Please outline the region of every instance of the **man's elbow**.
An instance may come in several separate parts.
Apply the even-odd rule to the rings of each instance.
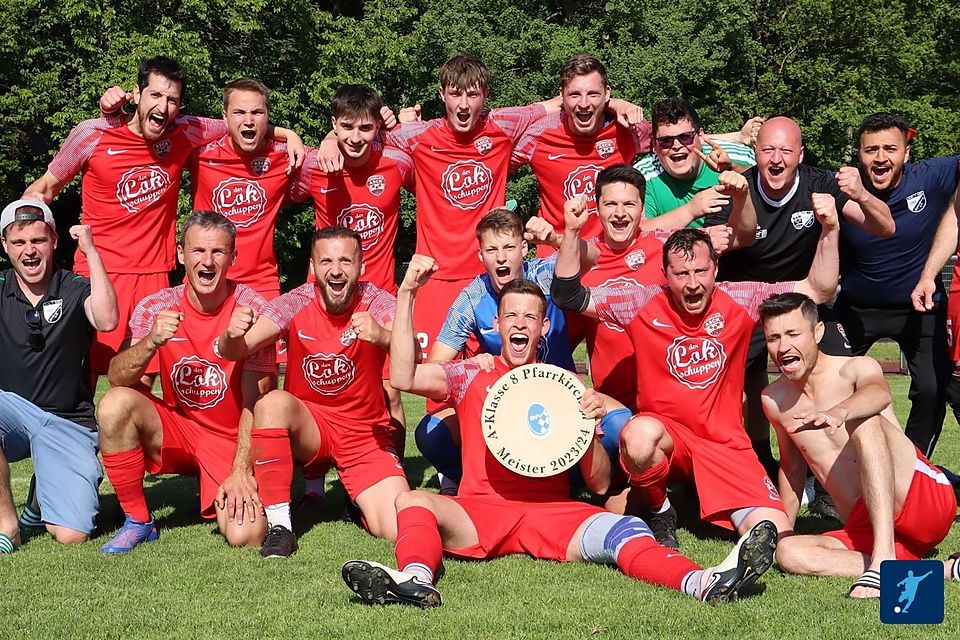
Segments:
[[[894,235],[896,231],[896,222],[891,218],[878,223],[875,227],[874,234],[877,237],[886,238]]]

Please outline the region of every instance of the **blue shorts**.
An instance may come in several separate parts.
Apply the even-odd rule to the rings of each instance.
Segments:
[[[96,516],[99,510],[98,488],[102,478],[102,469],[98,457],[98,434],[82,426],[44,411],[15,393],[0,391],[0,445],[8,462],[14,462],[27,458],[32,458],[36,482],[37,495],[44,523],[63,526],[89,535],[94,529]]]

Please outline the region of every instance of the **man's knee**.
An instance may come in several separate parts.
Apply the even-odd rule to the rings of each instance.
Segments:
[[[265,525],[261,524],[257,522],[240,525],[228,522],[221,530],[225,540],[230,547],[238,548],[243,547],[257,548],[262,545],[266,534]]]
[[[620,434],[620,446],[621,454],[638,463],[642,463],[650,460],[658,449],[666,431],[662,423],[654,418],[647,416],[635,416],[623,428]]]
[[[805,573],[805,569],[804,558],[809,555],[809,551],[803,551],[803,545],[800,536],[789,536],[781,538],[777,545],[775,556],[776,561],[782,570],[789,573]]]
[[[140,392],[128,387],[113,387],[106,392],[97,405],[97,421],[101,433],[114,431],[123,428],[130,423],[136,412],[139,405],[146,400]]]
[[[89,535],[85,533],[75,530],[60,526],[55,526],[47,525],[47,531],[55,541],[61,544],[78,544],[83,543],[89,540]]]
[[[395,506],[397,512],[410,507],[419,507],[430,508],[431,500],[431,495],[436,495],[419,490],[399,492],[395,499]]]
[[[282,390],[275,389],[270,391],[259,399],[254,406],[254,421],[255,425],[272,428],[288,428],[291,417],[297,409],[297,405],[300,401],[290,393]]]

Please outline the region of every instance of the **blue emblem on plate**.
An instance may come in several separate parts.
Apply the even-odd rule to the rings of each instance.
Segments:
[[[535,403],[529,406],[527,414],[528,425],[534,438],[543,438],[547,436],[551,427],[550,418],[545,408],[541,404]]]

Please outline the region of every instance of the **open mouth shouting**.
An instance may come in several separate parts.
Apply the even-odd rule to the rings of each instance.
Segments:
[[[210,269],[202,269],[197,272],[197,277],[199,284],[206,286],[210,286],[214,284],[217,278],[217,271]]]
[[[514,332],[509,335],[507,347],[514,358],[522,358],[526,353],[531,339],[526,334],[519,332]]]
[[[777,364],[782,373],[789,377],[799,374],[802,369],[802,360],[798,354],[791,352],[777,356]]]

